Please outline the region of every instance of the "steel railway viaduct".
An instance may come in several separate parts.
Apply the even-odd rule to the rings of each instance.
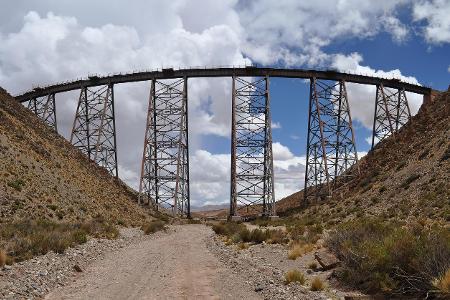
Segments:
[[[188,122],[188,79],[196,77],[230,77],[232,81],[232,94],[230,218],[249,213],[276,216],[273,166],[269,78],[276,77],[310,79],[310,85],[304,203],[313,198],[328,196],[335,190],[337,178],[343,179],[358,175],[359,170],[353,166],[358,160],[346,87],[347,82],[377,86],[374,98],[375,113],[373,120],[372,145],[399,130],[411,117],[406,92],[422,94],[425,100],[430,97],[432,89],[395,80],[329,71],[293,69],[259,68],[252,67],[230,68],[165,69],[155,71],[113,75],[103,77],[91,76],[86,79],[37,88],[15,97],[57,132],[55,96],[59,93],[75,90],[81,90],[70,139],[71,143],[91,159],[117,177],[117,156],[114,105],[114,85],[131,82],[150,81],[150,92],[143,151],[139,195],[139,203],[169,209],[175,214],[190,217]]]

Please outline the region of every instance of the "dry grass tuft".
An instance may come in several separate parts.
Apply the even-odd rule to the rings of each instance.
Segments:
[[[233,244],[233,243],[232,239],[226,239],[224,243],[226,246],[229,246]]]
[[[29,259],[35,256],[45,254],[50,251],[58,253],[62,253],[68,248],[79,244],[86,243],[88,235],[96,237],[112,239],[118,237],[118,230],[108,222],[101,218],[97,218],[83,223],[58,223],[46,220],[32,221],[27,220],[4,224],[0,228],[0,247],[11,253],[11,257],[5,256],[6,258],[0,260],[10,261],[7,264]]]
[[[303,286],[306,280],[305,277],[303,273],[297,270],[289,270],[285,275],[285,284],[289,284],[293,282],[297,282]]]
[[[245,250],[249,248],[249,244],[247,243],[239,243],[238,245],[238,249],[241,250]]]
[[[308,266],[309,269],[316,270],[318,266],[316,262],[310,262]]]
[[[290,249],[288,252],[288,259],[295,260],[299,257],[300,257],[307,253],[312,251],[314,249],[314,245],[307,243],[308,244],[299,243],[295,243],[293,244],[292,244]]]
[[[433,286],[434,286],[442,293],[446,294],[450,294],[450,267],[442,276],[433,280]]]
[[[311,283],[311,288],[310,286],[311,291],[320,291],[324,289],[325,287],[325,285],[323,281],[318,277],[314,277],[314,278]]]
[[[146,224],[142,225],[141,228],[147,236],[148,235],[166,229],[165,222],[160,220],[156,220]]]
[[[288,243],[289,239],[287,237],[286,232],[283,232],[285,231],[278,229],[274,229],[276,230],[270,230],[269,233],[269,237],[266,241],[267,243],[272,244],[284,244]]]
[[[0,267],[2,267],[6,264],[7,258],[6,252],[4,250],[0,249]]]

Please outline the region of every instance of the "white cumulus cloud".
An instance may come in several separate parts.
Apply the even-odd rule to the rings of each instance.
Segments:
[[[349,102],[351,110],[352,119],[359,121],[367,128],[371,129],[373,125],[373,118],[375,106],[376,88],[375,86],[350,83],[346,83]],[[415,84],[419,84],[418,80],[412,76],[404,76],[399,69],[388,71],[376,70],[367,66],[361,65],[363,58],[359,53],[353,53],[349,55],[344,55],[340,54],[334,55],[332,65],[335,68],[340,71],[345,72],[370,76],[385,78],[392,78],[399,79],[403,81]],[[407,93],[407,97],[410,108],[413,115],[417,113],[423,101],[422,95],[411,93]]]
[[[270,64],[282,61],[289,65],[307,64],[312,65],[323,64],[330,57],[321,49],[338,39],[343,40],[354,38],[366,38],[374,36],[382,31],[389,32],[395,40],[403,40],[408,33],[408,29],[396,16],[396,9],[407,3],[407,0],[381,1],[363,1],[355,0],[341,1],[325,0],[307,1],[285,0],[274,1],[270,0],[258,0],[254,1],[241,1],[239,6],[239,14],[242,25],[245,29],[245,50],[252,58],[265,64]]]
[[[285,0],[274,1],[268,0],[243,1],[233,0],[204,1],[200,0],[135,0],[132,5],[124,2],[112,5],[110,0],[91,0],[68,1],[43,0],[39,1],[16,0],[3,2],[0,14],[0,85],[12,93],[18,93],[37,85],[43,85],[77,78],[93,73],[102,74],[168,67],[243,65],[253,62],[265,64],[278,64],[291,66],[332,67],[340,70],[377,76],[394,77],[417,84],[416,78],[406,76],[398,70],[381,71],[363,65],[361,54],[329,54],[323,49],[336,41],[371,38],[381,32],[388,32],[394,41],[404,41],[411,33],[410,27],[402,23],[398,17],[398,10],[404,8],[412,1],[406,0],[361,1],[357,0],[338,1],[328,0],[307,1]],[[216,154],[204,150],[203,140],[212,135],[228,139],[230,132],[230,100],[231,78],[206,79],[189,79],[189,115],[191,158],[191,186],[193,205],[229,201],[229,154]],[[120,177],[133,187],[137,187],[138,183],[149,88],[149,82],[115,85],[116,117]],[[305,158],[295,155],[282,143],[273,143],[277,198],[303,188]],[[427,41],[434,43],[448,42],[448,0],[414,2],[414,18],[418,21],[426,21],[425,34]],[[348,88],[353,118],[370,128],[372,123],[375,88],[348,84]],[[66,137],[70,132],[78,98],[77,91],[57,95],[58,127]],[[413,112],[417,110],[422,100],[416,96],[408,95]],[[273,122],[273,129],[281,128],[280,122]]]
[[[446,0],[427,0],[429,1],[420,0],[415,3],[413,7],[413,17],[415,21],[420,21],[425,20],[427,24],[424,27],[424,35],[428,42],[437,44],[444,43],[450,43],[450,1]]]

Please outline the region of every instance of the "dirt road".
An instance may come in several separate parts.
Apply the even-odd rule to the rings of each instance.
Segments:
[[[250,287],[244,284],[245,278],[240,278],[236,274],[232,275],[206,247],[206,239],[211,238],[212,233],[211,229],[203,225],[186,225],[184,226],[176,226],[172,232],[155,239],[146,240],[107,254],[104,259],[95,262],[91,265],[71,284],[60,288],[47,295],[46,299],[245,299],[262,299]]]

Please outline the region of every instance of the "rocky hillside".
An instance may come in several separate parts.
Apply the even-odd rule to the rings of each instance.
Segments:
[[[61,136],[52,131],[34,115],[20,104],[4,90],[0,90],[0,223],[7,223],[24,219],[31,220],[44,220],[60,222],[82,222],[99,216],[113,224],[126,225],[139,225],[152,219],[150,211],[137,205],[135,192],[129,189],[125,184],[109,175],[106,170],[90,161]]]
[[[359,162],[361,172],[360,176],[341,186],[331,199],[318,203],[314,203],[304,210],[298,207],[303,196],[303,191],[299,192],[280,200],[277,207],[282,214],[306,218],[314,218],[318,221],[326,222],[331,225],[348,218],[372,215],[390,218],[408,219],[413,218],[438,220],[448,224],[450,220],[450,91],[437,94],[433,101],[424,104],[417,115],[394,136],[388,138],[381,142]]]

